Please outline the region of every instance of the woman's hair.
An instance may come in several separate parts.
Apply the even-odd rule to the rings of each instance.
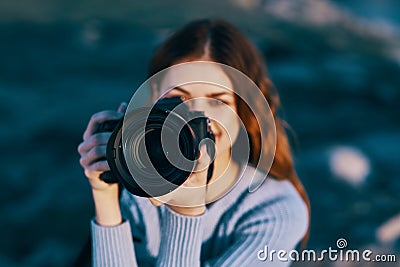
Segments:
[[[285,123],[278,117],[277,112],[280,105],[279,96],[271,81],[267,78],[265,66],[261,56],[249,40],[237,29],[225,21],[204,19],[191,22],[173,34],[158,47],[150,63],[149,70],[149,77],[166,68],[183,61],[197,60],[207,55],[208,59],[215,62],[225,64],[238,70],[245,74],[257,85],[268,102],[274,118],[276,127],[276,150],[271,169],[260,161],[259,166],[269,172],[271,176],[281,180],[289,180],[294,186],[303,199],[310,212],[310,205],[307,194],[295,171],[289,142],[285,130]],[[242,99],[235,94],[235,99],[239,116],[245,125],[250,140],[250,155],[249,162],[256,165],[261,154],[267,155],[268,145],[261,146],[261,135],[257,120],[248,105],[255,107],[260,107],[264,101],[252,98],[253,103],[246,104]],[[308,231],[302,241],[303,247],[308,237]],[[240,92],[241,96],[247,92]],[[262,117],[267,115],[258,114]]]

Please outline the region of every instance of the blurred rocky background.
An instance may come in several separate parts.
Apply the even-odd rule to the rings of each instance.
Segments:
[[[0,174],[1,187],[0,200],[0,266],[69,266],[75,259],[87,237],[93,209],[89,187],[83,175],[76,149],[91,114],[100,110],[117,108],[120,101],[128,101],[135,89],[146,79],[146,66],[155,47],[173,30],[196,18],[213,17],[224,18],[237,26],[255,43],[265,56],[269,73],[282,96],[282,115],[291,126],[290,133],[298,172],[310,196],[312,207],[311,233],[307,248],[319,250],[335,248],[337,239],[346,238],[349,249],[370,249],[375,253],[397,254],[397,262],[384,266],[399,266],[400,255],[400,2],[395,0],[335,1],[290,0],[160,1],[95,1],[91,0],[71,1],[51,0],[21,1],[1,0],[0,5],[0,144],[2,152]],[[297,264],[301,266],[365,266],[365,263],[322,262]]]

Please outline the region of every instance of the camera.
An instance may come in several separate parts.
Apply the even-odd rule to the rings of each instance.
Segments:
[[[111,170],[101,174],[100,179],[108,183],[120,182],[129,192],[135,195],[145,197],[155,197],[169,193],[184,183],[195,168],[196,162],[200,155],[200,145],[204,142],[208,154],[212,160],[215,153],[215,139],[210,124],[210,119],[200,111],[190,111],[188,106],[178,97],[159,99],[152,107],[141,107],[127,112],[121,120],[115,120],[107,121],[99,125],[97,132],[113,132],[108,142],[106,152],[106,158]],[[208,166],[207,181],[211,178],[213,170],[213,162]]]

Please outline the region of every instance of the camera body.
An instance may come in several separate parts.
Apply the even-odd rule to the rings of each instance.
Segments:
[[[144,107],[133,110],[125,114],[121,120],[110,120],[99,125],[97,132],[112,132],[107,147],[106,158],[111,170],[102,174],[100,178],[108,183],[120,182],[130,193],[144,197],[153,197],[167,194],[183,184],[194,170],[196,161],[199,157],[201,143],[206,139],[207,152],[212,160],[215,153],[215,139],[210,127],[210,119],[200,111],[190,111],[187,105],[183,103],[180,97],[162,98],[151,107]],[[207,181],[211,178],[213,170],[213,162],[209,165]]]

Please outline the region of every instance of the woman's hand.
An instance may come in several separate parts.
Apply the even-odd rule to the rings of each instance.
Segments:
[[[181,186],[170,193],[162,196],[149,199],[153,205],[158,206],[165,204],[174,211],[180,214],[190,216],[197,216],[203,214],[205,211],[205,203],[208,167],[210,161],[210,157],[206,151],[206,147],[204,144],[201,148],[200,157],[196,166],[196,169]]]
[[[121,216],[119,208],[118,189],[118,183],[110,184],[106,183],[100,179],[100,175],[105,171],[111,170],[110,169],[106,160],[106,149],[107,143],[111,135],[111,132],[96,133],[97,130],[100,124],[109,120],[117,120],[122,118],[126,107],[126,103],[122,103],[119,107],[117,111],[104,111],[94,114],[91,118],[83,135],[83,141],[78,147],[78,151],[81,156],[80,163],[84,170],[85,175],[90,183],[96,208],[96,219],[98,224],[105,225],[115,225],[121,222]]]
[[[122,118],[126,107],[126,103],[122,103],[116,112],[110,110],[97,113],[92,116],[83,135],[83,142],[78,147],[78,151],[81,156],[80,163],[84,170],[85,175],[88,179],[93,190],[103,191],[115,187],[117,187],[116,184],[109,184],[99,179],[100,174],[110,169],[106,160],[106,147],[112,132],[106,132],[96,133],[97,130],[100,124],[106,121],[113,120],[117,120]]]

